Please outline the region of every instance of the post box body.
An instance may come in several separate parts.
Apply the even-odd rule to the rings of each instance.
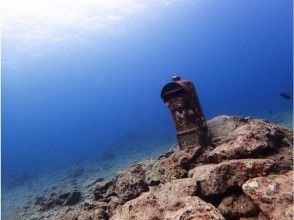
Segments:
[[[207,125],[203,114],[195,88],[192,82],[187,80],[183,80],[179,79],[173,81],[169,83],[164,86],[161,92],[161,97],[166,105],[170,110],[174,123],[177,133],[177,139],[180,147],[183,148],[193,145],[207,146],[208,142]]]

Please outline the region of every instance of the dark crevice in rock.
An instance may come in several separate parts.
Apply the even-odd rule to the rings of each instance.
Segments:
[[[225,197],[231,194],[241,195],[240,194],[242,193],[242,189],[240,187],[236,186],[231,187],[227,189],[224,193],[220,194],[216,194],[208,196],[204,195],[203,191],[202,193],[200,182],[197,182],[197,190],[196,195],[205,201],[209,203],[210,203],[216,207],[218,207],[218,206]]]

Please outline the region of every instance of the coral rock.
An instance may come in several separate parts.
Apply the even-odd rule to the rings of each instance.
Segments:
[[[119,175],[115,184],[115,191],[118,197],[120,197],[122,200],[127,201],[134,198],[138,196],[143,192],[148,191],[148,186],[145,181],[145,172],[143,169],[141,164],[140,164],[133,166],[126,171],[126,172]]]
[[[293,171],[292,171],[282,175],[271,175],[264,177],[260,177],[248,180],[242,187],[243,191],[250,197],[255,204],[257,204],[264,214],[270,219],[285,220],[289,219],[293,220]]]
[[[208,151],[204,157],[204,161],[213,162],[219,162],[230,159],[235,159],[252,157],[256,157],[256,154],[260,154],[268,152],[282,146],[282,141],[285,135],[284,131],[280,127],[261,120],[250,120],[248,123],[241,125],[230,132],[226,137],[222,139],[217,147],[211,151]]]
[[[219,205],[218,208],[223,216],[229,219],[234,219],[238,217],[244,217],[255,216],[258,214],[259,210],[257,206],[250,200],[250,198],[243,194],[239,195],[233,195],[235,194],[225,197]]]
[[[168,219],[177,219],[186,220],[191,219],[204,220],[211,219],[220,220],[224,220],[224,218],[216,208],[210,204],[205,202],[198,197],[184,196],[180,197],[175,195],[164,192],[148,192],[144,193],[139,197],[135,199],[129,201],[123,205],[118,207],[113,216],[109,219],[114,220],[127,220],[131,219],[135,220]]]
[[[248,120],[245,119],[240,117],[234,116],[230,116],[223,115],[216,117],[208,121],[207,122],[208,130],[213,143],[218,141],[219,140],[226,138],[229,133],[230,133],[236,128],[246,123]]]
[[[219,194],[223,193],[228,189],[232,187],[237,186],[241,187],[249,178],[267,175],[274,163],[272,160],[266,159],[243,159],[241,160],[233,160],[227,161],[217,164],[211,164],[199,166],[189,171],[188,176],[193,178],[197,181],[200,188],[201,194],[207,196],[215,194]]]

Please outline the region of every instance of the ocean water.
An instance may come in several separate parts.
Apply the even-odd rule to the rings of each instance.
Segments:
[[[5,194],[18,189],[34,179],[40,179],[44,174],[48,178],[74,165],[97,164],[107,161],[109,166],[118,169],[125,161],[121,162],[121,158],[128,158],[132,161],[137,161],[164,151],[175,141],[175,132],[169,111],[160,99],[160,92],[163,86],[170,81],[174,74],[194,82],[206,119],[210,119],[221,114],[249,116],[267,119],[292,127],[293,105],[292,98],[286,99],[279,94],[285,92],[293,96],[293,19],[293,0],[248,0],[244,1],[226,0],[188,0],[184,1],[162,0],[119,0],[115,1],[73,0],[58,1],[36,0],[4,0],[2,10],[2,51],[1,55],[2,89],[2,176],[2,209],[9,203]]]

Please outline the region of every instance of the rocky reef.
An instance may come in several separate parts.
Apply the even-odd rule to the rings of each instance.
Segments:
[[[86,220],[102,219],[121,220],[148,220],[173,219],[186,220],[230,219],[255,220],[275,219],[282,220],[293,219],[293,130],[273,124],[267,121],[248,118],[225,116],[219,116],[207,122],[211,142],[208,147],[196,146],[191,146],[184,148],[175,145],[167,152],[154,160],[148,160],[140,162],[119,173],[112,179],[105,180],[98,177],[96,182],[82,190],[73,189],[71,190],[61,189],[36,197],[29,207],[22,210],[21,216],[26,219]]]

